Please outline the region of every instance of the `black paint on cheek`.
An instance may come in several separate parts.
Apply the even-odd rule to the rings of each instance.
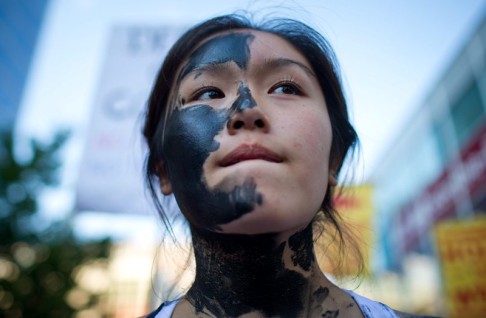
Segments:
[[[251,94],[250,89],[246,86],[242,84],[241,84],[238,89],[238,96],[234,103],[231,105],[230,110],[230,116],[236,112],[242,112],[247,109],[252,108],[256,106],[256,103]]]
[[[219,143],[214,140],[215,136],[223,129],[228,119],[228,110],[215,110],[207,105],[198,105],[192,107],[174,110],[167,122],[163,147],[168,167],[169,175],[175,196],[181,210],[191,223],[199,227],[215,230],[219,229],[218,225],[228,223],[253,210],[256,205],[260,205],[263,200],[262,195],[257,192],[255,183],[250,179],[244,180],[243,184],[235,186],[230,190],[226,187],[208,189],[203,176],[203,166],[210,153],[219,148]]]
[[[231,61],[237,64],[240,69],[246,69],[247,64],[250,57],[250,50],[249,45],[255,36],[250,33],[231,33],[216,37],[208,41],[195,50],[190,56],[188,62],[181,71],[179,76],[179,80],[185,77],[189,73],[201,66],[208,65],[226,63]]]

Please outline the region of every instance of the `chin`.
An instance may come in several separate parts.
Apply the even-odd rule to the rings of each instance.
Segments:
[[[306,227],[312,220],[313,214],[306,217],[302,215],[297,216],[289,211],[278,210],[281,212],[276,213],[275,210],[271,211],[266,209],[258,208],[253,211],[245,215],[238,219],[226,224],[220,226],[221,228],[221,233],[232,234],[244,234],[248,235],[269,234],[278,234],[301,229]]]

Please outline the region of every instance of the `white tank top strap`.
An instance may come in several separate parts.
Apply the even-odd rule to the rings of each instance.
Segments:
[[[395,311],[386,305],[382,303],[372,300],[357,294],[349,290],[345,290],[355,301],[358,305],[362,312],[365,318],[396,318],[400,317],[395,313]]]
[[[170,318],[172,315],[178,302],[181,300],[179,299],[177,299],[172,301],[164,303],[164,304],[160,310],[155,316],[155,318]]]

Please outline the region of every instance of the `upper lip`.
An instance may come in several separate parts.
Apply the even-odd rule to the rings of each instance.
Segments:
[[[243,161],[250,160],[256,160],[258,159],[278,163],[283,161],[282,157],[276,153],[264,147],[257,144],[250,145],[244,144],[239,146],[225,156],[220,162],[220,166],[226,167]]]

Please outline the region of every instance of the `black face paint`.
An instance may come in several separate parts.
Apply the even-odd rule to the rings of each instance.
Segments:
[[[257,205],[262,204],[263,196],[256,191],[256,186],[251,179],[243,180],[242,184],[229,189],[224,181],[216,188],[211,191],[203,180],[203,165],[209,154],[219,148],[219,143],[213,140],[217,133],[222,130],[228,119],[228,110],[216,110],[206,105],[199,105],[188,108],[174,110],[167,122],[166,131],[163,145],[170,178],[175,195],[181,210],[191,223],[197,226],[213,230],[219,229],[218,224],[224,224],[234,220],[251,211]]]
[[[204,178],[204,164],[211,153],[220,147],[215,138],[233,114],[257,106],[248,87],[242,84],[238,87],[238,96],[234,103],[225,109],[216,110],[207,105],[198,105],[175,110],[168,116],[163,143],[164,155],[173,189],[180,207],[190,222],[196,262],[196,278],[186,297],[196,310],[196,314],[209,312],[218,317],[237,317],[256,310],[267,316],[296,317],[303,312],[312,283],[303,271],[308,273],[316,267],[312,246],[312,225],[277,246],[274,234],[251,235],[230,235],[207,231],[207,229],[219,229],[219,225],[232,221],[253,210],[255,206],[263,203],[263,196],[257,191],[255,182],[250,178],[243,180],[225,179],[212,189],[208,188]],[[254,36],[250,34],[235,33],[221,36],[211,40],[195,51],[179,76],[179,81],[188,74],[206,65],[233,62],[242,69],[246,68],[249,58],[249,44]],[[323,301],[328,297],[329,289],[316,288],[311,301]],[[340,312],[325,311],[319,307],[322,316]],[[288,268],[288,262],[293,262],[294,267]],[[303,270],[295,270],[296,265]]]
[[[230,110],[230,116],[236,112],[238,113],[242,112],[247,109],[252,108],[256,106],[256,103],[252,96],[249,88],[242,83],[241,83],[239,87],[238,88],[238,96],[234,103],[231,105]]]
[[[179,77],[179,81],[189,73],[202,66],[216,64],[220,64],[230,62],[235,62],[240,69],[246,69],[247,64],[250,57],[250,50],[249,46],[254,37],[251,33],[231,33],[216,37],[208,41],[195,50],[189,57],[188,62],[181,71]]]
[[[220,230],[219,225],[228,223],[253,210],[256,205],[261,205],[264,197],[256,191],[256,185],[251,178],[243,180],[223,180],[215,189],[208,188],[203,175],[203,166],[210,153],[216,151],[220,144],[213,139],[222,130],[232,114],[256,106],[248,87],[241,84],[238,89],[238,96],[234,103],[226,109],[216,110],[207,105],[198,105],[180,109],[175,109],[170,115],[166,123],[163,147],[169,175],[174,193],[181,210],[189,221],[196,226],[212,230]],[[249,45],[254,36],[249,33],[232,33],[217,37],[208,41],[192,53],[186,66],[182,69],[179,80],[192,71],[205,65],[233,62],[242,69],[246,68],[250,55]]]

